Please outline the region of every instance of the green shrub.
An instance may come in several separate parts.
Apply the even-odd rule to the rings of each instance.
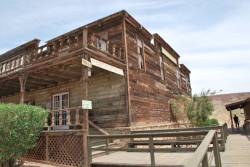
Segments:
[[[197,126],[204,126],[204,124],[208,123],[209,119],[209,117],[214,109],[212,102],[208,99],[209,90],[207,91],[202,91],[198,96],[197,94],[193,96],[192,100],[189,104],[188,108],[187,109],[187,115],[192,124],[196,125]]]
[[[188,121],[187,112],[186,114],[187,108],[191,100],[191,97],[182,95],[176,95],[178,96],[174,96],[174,98],[173,98],[169,101],[170,107],[170,112],[172,113],[170,113],[172,117],[172,120],[177,122],[180,121],[186,122]]]
[[[0,166],[5,167],[10,167],[15,166],[15,161],[19,158],[28,150],[34,147],[35,143],[44,124],[44,120],[46,119],[47,115],[47,111],[39,107],[32,106],[28,105],[18,104],[0,104]]]
[[[209,119],[205,122],[204,123],[202,126],[212,126],[219,125],[219,123],[217,119],[213,118]]]

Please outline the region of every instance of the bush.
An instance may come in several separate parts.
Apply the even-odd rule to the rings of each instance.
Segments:
[[[189,121],[187,115],[186,110],[187,112],[187,107],[188,107],[191,100],[191,97],[187,96],[179,95],[175,96],[174,95],[174,99],[173,97],[169,102],[170,106],[170,110],[172,118],[172,120],[176,122],[180,121],[187,122]]]
[[[209,119],[205,122],[204,122],[203,126],[212,126],[219,125],[219,123],[217,119],[213,118]]]
[[[212,102],[208,99],[209,90],[207,91],[203,91],[198,95],[194,95],[191,102],[190,103],[187,109],[187,115],[192,124],[196,125],[197,126],[203,126],[208,123],[209,123],[209,116],[211,115],[214,108]]]
[[[11,167],[15,166],[15,161],[19,158],[28,150],[34,147],[35,143],[44,124],[44,121],[47,117],[47,111],[39,107],[21,104],[0,104],[0,167]]]

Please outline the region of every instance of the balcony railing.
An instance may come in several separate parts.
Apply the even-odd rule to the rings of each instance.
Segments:
[[[83,110],[80,108],[82,107],[76,107],[72,108],[68,108],[55,110],[51,110],[49,114],[48,118],[45,123],[45,130],[61,130],[74,129],[78,129],[82,128],[83,118]]]
[[[16,72],[21,70],[28,66],[38,62],[46,60],[55,57],[65,56],[74,51],[83,48],[83,38],[82,33],[78,33],[80,34],[76,34],[69,36],[67,36],[62,39],[57,40],[48,42],[47,44],[39,47],[38,48],[28,49],[24,52],[4,61],[0,62],[0,78]],[[125,58],[124,57],[124,50],[121,42],[116,42],[109,40],[105,40],[95,35],[90,35],[90,38],[88,38],[88,47],[93,50],[104,54],[111,58],[112,58],[121,62],[124,62]]]
[[[92,35],[90,41],[89,46],[92,50],[93,49],[97,50],[103,53],[108,55],[110,57],[118,60],[122,62],[123,62],[125,58],[124,57],[124,50],[121,44],[113,42],[113,41],[103,39],[98,36],[94,35]]]
[[[24,65],[25,55],[20,55],[13,57],[0,63],[0,75],[2,75],[13,72],[17,71],[23,67]]]
[[[0,62],[0,77],[4,77],[5,76],[23,69],[25,67],[34,63],[49,59],[49,58],[63,56],[67,55],[70,51],[76,50],[81,48],[82,46],[82,41],[81,34],[76,34],[75,36],[67,37],[63,39],[58,40],[54,42],[51,42],[45,45],[33,49],[29,49],[23,53],[17,55],[11,58],[4,61]]]

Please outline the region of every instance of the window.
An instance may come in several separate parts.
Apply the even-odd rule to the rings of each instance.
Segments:
[[[54,116],[54,123],[56,126],[60,125],[59,119],[60,117],[60,112],[62,115],[61,114],[62,121],[61,125],[66,125],[67,123],[67,113],[64,109],[68,108],[69,106],[69,94],[67,91],[66,93],[62,93],[54,95],[53,96],[53,104],[52,106],[54,111],[55,109]]]
[[[138,57],[138,65],[139,69],[144,69],[144,50],[143,46],[144,48],[143,44],[144,45],[142,41],[139,39],[137,39],[137,51],[138,55],[137,53]]]
[[[103,51],[107,51],[107,42],[104,40],[100,38],[97,38],[97,46],[95,46],[99,49]]]
[[[160,58],[160,69],[161,79],[164,80],[165,80],[164,71],[164,66],[163,57],[162,56],[158,57]]]

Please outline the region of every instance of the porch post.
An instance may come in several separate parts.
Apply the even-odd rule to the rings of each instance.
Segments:
[[[234,127],[232,115],[232,111],[230,109],[230,115],[231,125],[232,131],[234,128]]]
[[[83,111],[83,126],[82,124],[83,130],[83,151],[84,167],[89,167],[90,165],[88,154],[88,143],[89,125],[89,116],[88,111],[89,110],[85,109]],[[82,89],[83,100],[87,100],[88,98],[88,74],[89,68],[85,66],[82,66]],[[87,61],[88,59],[87,55],[84,55],[84,57]]]
[[[20,75],[18,79],[19,79],[20,89],[20,103],[23,104],[25,99],[25,88],[26,84],[27,76],[26,74],[21,74],[23,75]]]

